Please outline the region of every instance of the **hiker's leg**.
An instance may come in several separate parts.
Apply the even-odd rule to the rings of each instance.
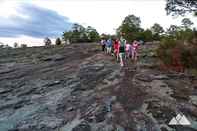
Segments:
[[[102,45],[102,51],[104,51],[104,45]]]
[[[125,58],[126,54],[124,53],[122,53],[122,58]],[[125,59],[122,59],[122,66],[124,66],[124,63]]]
[[[137,62],[137,55],[138,55],[136,50],[135,55],[135,59]]]
[[[128,50],[126,55],[127,59],[129,59],[129,52]]]
[[[135,53],[133,49],[132,54],[132,60],[134,60]]]
[[[117,51],[116,55],[117,63],[119,60],[119,53]]]
[[[107,47],[107,55],[109,52],[109,47]]]
[[[111,56],[112,52],[112,47],[109,47],[109,53]]]
[[[135,61],[137,61],[137,52],[135,50]]]
[[[119,53],[120,63],[121,67],[122,65],[122,53]]]
[[[122,53],[120,53],[120,65],[123,66],[124,66],[124,60],[123,62],[124,56],[124,54]]]

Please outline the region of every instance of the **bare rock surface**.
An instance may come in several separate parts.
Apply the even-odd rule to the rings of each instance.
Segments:
[[[101,52],[97,45],[93,43],[85,44],[75,44],[66,46],[52,47],[47,48],[41,47],[36,47],[20,49],[1,49],[0,54],[0,131],[175,131],[197,131],[197,91],[196,84],[197,78],[188,74],[172,73],[159,70],[153,50],[154,45],[146,44],[140,48],[140,60],[136,63],[127,60],[125,67],[121,68],[114,58]],[[168,126],[169,121],[179,113],[183,114],[191,121],[191,126]]]

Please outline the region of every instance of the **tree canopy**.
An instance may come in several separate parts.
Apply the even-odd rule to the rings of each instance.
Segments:
[[[180,31],[181,28],[175,25],[170,25],[170,26],[167,30],[167,34],[170,35],[175,36],[176,34],[176,32]]]
[[[184,18],[181,22],[182,22],[182,25],[186,28],[190,28],[194,23],[188,18]]]
[[[155,23],[151,28],[152,33],[155,34],[160,34],[164,32],[164,30],[162,26],[161,26],[157,23]]]
[[[190,13],[194,12],[196,15],[197,11],[197,0],[165,0],[167,1],[166,5],[166,9],[168,16],[169,14],[176,15],[183,15],[188,12]]]
[[[59,38],[57,38],[55,42],[56,45],[61,45],[61,39]]]
[[[20,45],[16,42],[14,42],[14,48],[18,48],[19,46]]]
[[[140,28],[141,21],[140,18],[134,15],[129,15],[127,16],[126,16],[122,23],[117,30],[117,34],[118,36],[122,36],[128,41],[132,41],[136,39],[137,39],[138,35],[138,31],[139,32],[143,30]]]
[[[52,42],[47,36],[44,40],[45,46],[49,46],[53,43]]]
[[[99,34],[96,29],[90,26],[89,26],[86,28],[81,25],[76,23],[77,24],[73,24],[73,26],[71,30],[63,33],[63,40],[66,40],[64,41],[68,40],[74,43],[81,42],[94,42],[99,40]]]

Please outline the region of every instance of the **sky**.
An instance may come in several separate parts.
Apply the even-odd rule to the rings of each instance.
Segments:
[[[77,23],[81,24],[86,27],[90,25],[91,26],[97,29],[98,33],[103,33],[114,34],[116,29],[121,25],[121,23],[126,16],[130,14],[140,17],[141,21],[142,21],[141,26],[146,29],[151,27],[154,23],[158,23],[165,28],[164,29],[168,28],[171,24],[180,25],[183,17],[174,17],[166,15],[165,6],[166,0],[8,0],[0,0],[0,42],[2,42],[11,45],[15,42],[22,44],[27,44],[30,46],[34,46],[43,45],[43,39],[46,37],[52,38],[53,43],[56,37],[61,37],[62,32],[69,30],[72,26],[73,23]],[[197,21],[197,19],[188,14],[187,18],[190,18],[195,24],[194,26],[197,27],[195,21]]]

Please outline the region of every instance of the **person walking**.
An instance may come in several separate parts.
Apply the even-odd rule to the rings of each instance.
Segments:
[[[119,46],[119,49],[118,53],[119,51],[120,65],[123,66],[124,66],[124,63],[125,51],[126,40],[122,38],[121,38]]]
[[[139,45],[138,41],[135,40],[132,44],[132,60],[137,61],[138,51]]]
[[[106,47],[105,42],[105,41],[106,40],[102,39],[100,44],[101,44],[102,51],[104,52],[105,50],[105,45]]]
[[[132,48],[130,43],[126,43],[126,48],[125,46],[126,53],[125,58],[128,59],[129,59],[131,55],[131,49],[132,51],[131,47]]]
[[[107,54],[111,54],[112,48],[112,39],[110,37],[107,41],[106,45],[107,49]]]
[[[116,58],[117,62],[119,59],[119,51],[118,53],[119,49],[119,44],[120,44],[118,39],[117,38],[114,42],[113,49],[114,47],[114,54]]]

